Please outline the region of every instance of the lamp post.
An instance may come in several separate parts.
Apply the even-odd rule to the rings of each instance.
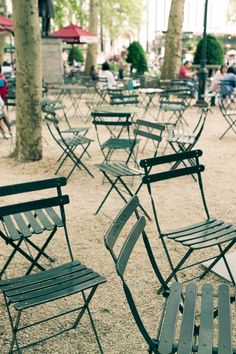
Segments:
[[[205,0],[204,17],[204,26],[202,44],[201,59],[199,73],[198,77],[199,77],[198,97],[197,104],[201,105],[205,105],[206,103],[204,99],[205,90],[206,86],[206,79],[207,75],[206,66],[206,57],[207,37],[206,31],[207,25],[207,14],[208,4],[208,0]]]
[[[147,0],[146,5],[147,6],[146,13],[146,51],[148,54],[149,50],[149,0]]]

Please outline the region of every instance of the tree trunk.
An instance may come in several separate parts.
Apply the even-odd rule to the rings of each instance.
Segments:
[[[17,128],[15,158],[20,161],[25,161],[29,160],[34,161],[38,160],[42,158],[42,137],[41,114],[41,100],[42,84],[41,61],[40,33],[39,31],[38,0],[13,0],[13,17],[15,33],[16,61],[16,127]]]
[[[98,24],[99,4],[99,0],[90,0],[89,13],[89,31],[93,33],[93,34],[97,36],[98,34]],[[98,44],[96,43],[92,43],[94,44],[89,44],[87,48],[86,62],[85,67],[85,73],[88,74],[92,65],[96,65]]]
[[[164,60],[162,70],[161,79],[172,79],[176,78],[176,75],[180,67],[181,62],[182,42],[182,29],[184,18],[184,10],[185,0],[172,0],[169,17],[168,24],[168,29],[166,35]]]
[[[4,48],[5,44],[5,40],[6,34],[1,34],[0,37],[0,63],[4,62],[3,61]],[[7,13],[6,0],[0,0],[0,15],[2,16],[6,16]]]

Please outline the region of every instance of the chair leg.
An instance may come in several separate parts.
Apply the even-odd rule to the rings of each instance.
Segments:
[[[16,320],[15,318],[15,323],[14,323],[11,312],[9,307],[10,305],[7,300],[5,293],[4,292],[4,297],[8,315],[10,324],[12,331],[12,339],[10,345],[9,354],[12,354],[14,346],[14,345],[16,346],[16,350],[18,354],[21,354],[22,352],[20,349],[20,345],[19,345],[17,337],[17,333],[19,325],[21,315],[22,311],[17,311]]]
[[[225,257],[225,255],[229,249],[233,246],[236,241],[234,240],[228,244],[224,249],[224,251],[220,245],[218,246],[220,250],[221,253],[218,255],[210,265],[202,274],[199,279],[201,280],[202,279],[206,276],[217,263],[223,258],[224,262],[230,277],[233,284],[235,287],[235,281],[229,266],[227,261]]]
[[[111,192],[114,187],[115,190],[126,204],[127,202],[127,200],[121,192],[119,188],[116,186],[117,182],[120,182],[125,189],[131,198],[132,196],[133,198],[134,194],[128,187],[124,182],[120,176],[118,177],[113,181],[112,180],[108,175],[106,172],[102,171],[104,175],[110,183],[111,185],[111,187],[104,198],[102,202],[97,210],[95,214],[97,214],[100,210],[102,206]],[[150,216],[149,215],[142,206],[143,205],[139,204],[139,207],[147,218],[150,220],[151,220]],[[139,190],[141,187],[138,189]],[[135,195],[137,192],[136,190],[136,192]]]
[[[42,255],[43,255],[44,251],[48,245],[55,233],[56,233],[57,229],[56,226],[49,236],[44,244],[39,251],[37,255],[33,260],[31,265],[26,273],[26,275],[30,274],[35,266],[38,264],[38,261]]]
[[[172,270],[172,272],[165,281],[166,285],[168,285],[168,284],[172,278],[175,278],[176,281],[178,281],[177,275],[176,275],[178,271],[180,271],[182,266],[190,256],[192,254],[193,250],[191,249],[189,249],[179,263],[174,267],[172,262],[168,251],[165,245],[165,249],[166,255],[168,259],[170,266]],[[163,290],[162,287],[158,290],[158,293]],[[163,243],[164,245],[164,240]]]
[[[92,300],[92,296],[93,297],[98,286],[94,286],[87,297],[86,296],[84,291],[82,291],[83,301],[84,299],[84,304],[80,312],[78,317],[75,322],[73,326],[74,330],[77,327],[81,320],[86,309],[90,320],[91,326],[93,330],[95,338],[101,354],[103,354],[104,353],[101,345],[97,331],[92,317],[91,312],[89,308],[90,301]]]
[[[221,140],[226,134],[230,129],[232,129],[236,135],[236,130],[233,128],[236,128],[235,125],[236,125],[236,121],[226,119],[226,120],[229,125],[229,126],[226,130],[221,136],[219,139]]]
[[[6,244],[10,244],[14,249],[10,256],[8,260],[1,271],[0,275],[0,279],[1,278],[4,272],[5,272],[9,265],[16,251],[18,252],[26,258],[30,263],[34,263],[34,266],[41,270],[45,270],[46,269],[42,266],[20,247],[20,246],[23,241],[23,239],[22,239],[16,244],[10,239],[8,237],[1,233],[1,237],[8,243]]]

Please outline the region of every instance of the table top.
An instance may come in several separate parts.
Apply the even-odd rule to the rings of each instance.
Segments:
[[[139,107],[131,106],[125,106],[117,105],[119,106],[113,105],[99,105],[95,107],[94,106],[93,111],[98,112],[123,113],[129,113],[133,114],[141,112],[143,110]]]
[[[139,91],[139,93],[150,94],[160,93],[164,91],[163,89],[157,88],[141,88],[137,91]]]
[[[61,85],[53,87],[50,88],[54,90],[67,91],[74,91],[85,90],[88,88],[84,85],[80,85],[74,84],[75,85],[69,84],[64,84],[66,85]]]

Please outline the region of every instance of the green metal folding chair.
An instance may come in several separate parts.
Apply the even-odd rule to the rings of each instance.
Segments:
[[[89,306],[98,286],[107,280],[79,261],[74,259],[67,230],[64,205],[69,203],[69,196],[62,194],[61,187],[65,185],[67,180],[63,177],[45,180],[29,182],[8,186],[0,187],[0,195],[4,197],[21,193],[33,193],[34,197],[41,191],[45,191],[47,196],[43,198],[29,198],[29,201],[25,201],[25,194],[20,203],[0,206],[0,218],[2,225],[0,232],[2,239],[14,249],[7,262],[1,271],[1,275],[6,272],[17,253],[31,264],[25,275],[7,279],[0,281],[0,289],[4,297],[12,335],[12,339],[9,343],[9,349],[2,348],[1,352],[20,353],[24,349],[40,343],[72,329],[76,329],[85,313],[89,316],[90,321],[100,352],[103,352]],[[69,262],[51,269],[45,270],[45,266],[41,262],[42,258],[52,261],[51,257],[46,253],[46,249],[59,228],[63,229],[69,256]],[[64,302],[59,300],[79,293],[81,297],[79,304],[73,305],[73,300]],[[51,306],[47,304],[57,300],[58,309],[64,309],[60,312],[55,310],[56,306]],[[43,243],[37,243],[37,239],[42,240],[44,234],[48,235]],[[60,318],[67,315],[68,327]],[[48,195],[53,189],[57,191],[55,196],[49,197]],[[15,275],[22,268],[22,262],[20,267],[15,265]],[[31,274],[36,267],[40,272]],[[74,319],[68,318],[69,313]],[[46,336],[41,338],[39,333]]]
[[[135,93],[125,93],[121,92],[123,93],[114,93],[110,94],[110,104],[113,105],[120,105],[124,106],[131,105],[138,105],[139,103],[139,95]]]
[[[141,160],[140,165],[144,170],[145,175],[143,178],[143,183],[146,184],[150,198],[158,234],[162,243],[163,247],[171,269],[171,273],[166,280],[167,285],[172,278],[178,279],[176,274],[191,267],[199,265],[206,260],[210,261],[208,267],[197,275],[197,278],[202,279],[206,276],[219,261],[223,261],[232,283],[235,285],[235,280],[233,276],[229,265],[225,255],[234,245],[236,241],[236,227],[229,223],[211,216],[208,210],[206,199],[204,194],[203,183],[201,174],[205,168],[198,160],[202,155],[201,149],[185,152]],[[190,175],[195,175],[198,182],[199,192],[199,196],[202,200],[204,218],[193,224],[187,224],[172,230],[163,230],[161,226],[161,222],[157,212],[161,206],[161,200],[157,198],[157,193],[155,188],[155,183],[167,180],[172,180],[176,178]],[[185,251],[184,255],[176,262],[174,262],[169,249],[167,240],[175,241],[184,247]],[[156,172],[157,169],[170,163],[182,162],[190,159],[195,164],[188,167],[178,168],[173,170],[161,171]],[[184,210],[184,197],[182,199],[183,204],[178,206],[182,210]],[[211,257],[208,256],[209,252],[203,252],[210,249]],[[184,196],[184,190],[182,189],[180,194]],[[197,195],[194,198],[194,203],[196,203]],[[197,253],[194,251],[201,251]]]
[[[171,123],[178,127],[179,125],[183,127],[184,125],[188,126],[188,124],[185,118],[184,119],[184,114],[186,110],[189,106],[186,102],[185,96],[189,94],[189,90],[181,88],[182,89],[167,89],[160,93],[158,118],[159,122],[160,120]]]
[[[66,178],[69,179],[76,167],[80,170],[82,168],[92,177],[94,177],[91,172],[82,160],[83,156],[87,153],[87,150],[93,140],[83,135],[77,134],[72,135],[70,130],[61,130],[59,126],[59,120],[56,116],[54,109],[45,108],[44,111],[45,115],[44,118],[46,122],[49,131],[53,139],[58,145],[61,148],[62,152],[57,161],[59,164],[54,174],[57,175],[66,161],[68,160],[72,161],[73,164]]]
[[[45,252],[58,229],[63,228],[64,234],[71,261],[73,258],[72,251],[69,243],[68,234],[65,222],[65,216],[64,205],[69,203],[68,195],[62,196],[62,187],[66,185],[66,177],[61,177],[38,181],[28,182],[0,187],[0,196],[5,199],[10,196],[14,195],[23,194],[22,202],[18,204],[0,206],[0,220],[1,222],[0,235],[7,245],[11,246],[13,249],[4,266],[1,267],[0,278],[4,275],[9,268],[13,260],[19,254],[27,260],[30,265],[25,274],[30,274],[35,267],[41,270],[45,270],[44,263],[39,263],[42,258],[51,264],[55,260]],[[45,198],[41,200],[35,200],[34,194],[40,191],[45,192],[47,196],[54,192],[55,196],[49,198]],[[37,240],[44,240],[44,243],[39,246]],[[26,202],[27,198],[30,201]]]
[[[131,196],[137,194],[140,190],[142,186],[142,182],[141,181],[135,191],[132,191],[130,187],[128,186],[128,182],[137,176],[141,177],[144,172],[134,167],[130,164],[132,163],[131,156],[133,155],[135,146],[137,150],[134,154],[137,156],[138,152],[138,146],[140,142],[140,138],[144,138],[146,140],[145,144],[150,143],[149,149],[149,153],[152,153],[152,156],[157,156],[159,147],[162,140],[162,135],[165,129],[164,125],[154,122],[150,122],[143,120],[137,120],[135,124],[134,135],[135,138],[133,142],[133,146],[127,159],[127,160],[120,162],[110,161],[99,164],[97,166],[102,173],[104,177],[111,185],[111,186],[100,204],[95,213],[96,214],[101,210],[105,202],[114,189],[124,202],[127,202],[127,198],[126,195]],[[140,205],[142,211],[150,220],[150,217],[143,207],[144,206]]]
[[[167,140],[169,144],[174,151],[175,153],[191,151],[194,148],[198,141],[203,131],[205,124],[206,119],[208,112],[208,108],[202,108],[199,118],[195,127],[191,133],[189,131],[176,129],[172,130],[170,135]],[[180,163],[180,161],[177,161],[172,165],[172,167],[170,168],[174,169],[178,167]],[[188,159],[190,160],[187,160],[190,165],[194,165],[195,164],[194,160]],[[186,165],[185,160],[182,160],[181,162]]]
[[[44,98],[41,102],[42,112],[46,112],[50,110],[50,111],[54,112],[55,116],[60,120],[64,120],[66,122],[67,126],[67,128],[62,132],[72,133],[76,135],[79,134],[87,135],[86,134],[90,128],[86,126],[82,126],[72,127],[67,116],[64,104],[63,104],[62,100],[58,99],[53,100],[48,98]]]
[[[228,125],[227,129],[226,129],[220,137],[220,141],[228,132],[234,132],[232,133],[236,134],[236,109],[235,102],[231,102],[230,99],[222,99],[220,96],[218,99],[218,105],[220,109],[221,113]]]
[[[113,259],[116,271],[121,280],[126,299],[135,322],[148,347],[148,353],[165,354],[176,353],[181,354],[200,353],[198,354],[236,353],[236,349],[233,345],[233,326],[234,312],[231,303],[235,301],[235,290],[231,293],[228,285],[222,283],[215,293],[212,284],[204,284],[199,292],[195,283],[189,283],[185,290],[180,283],[176,282],[169,288],[163,277],[155,257],[145,229],[146,222],[144,217],[138,214],[139,199],[135,195],[120,212],[105,235],[105,244]],[[146,275],[153,273],[163,291],[163,306],[156,298],[150,302],[146,300],[152,298],[153,290],[150,285],[137,291],[144,278],[147,285],[148,280]],[[144,250],[140,257],[137,270],[134,264],[134,259],[138,259],[134,249]],[[152,322],[157,321],[155,333],[151,333],[148,317]],[[146,255],[150,263],[150,273],[146,262],[143,266],[143,261]],[[141,296],[145,296],[145,301],[141,301]],[[213,319],[217,316],[218,323]],[[140,241],[144,245],[141,249]],[[217,309],[214,307],[217,300]],[[143,277],[141,278],[142,271],[144,271]],[[139,352],[144,352],[142,347]],[[143,304],[141,308],[139,303]]]
[[[131,128],[132,124],[131,117],[131,113],[114,112],[100,112],[95,111],[91,113],[93,121],[92,122],[95,128],[96,133],[98,142],[103,156],[103,162],[108,162],[111,158],[114,152],[124,152],[129,155],[130,152],[133,147],[135,141],[131,133],[132,133]],[[104,132],[108,134],[104,140]]]

